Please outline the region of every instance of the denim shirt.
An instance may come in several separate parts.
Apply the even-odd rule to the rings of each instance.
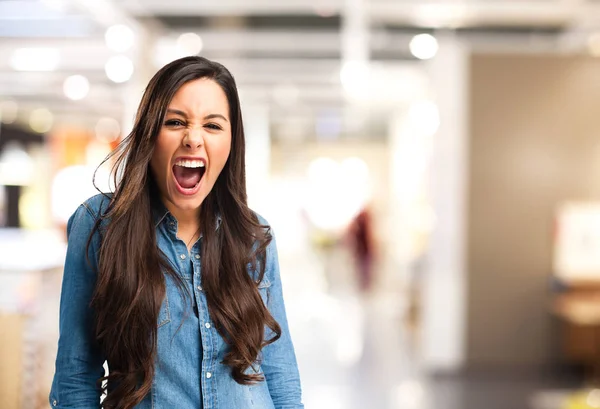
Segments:
[[[198,409],[302,409],[300,378],[286,317],[275,240],[274,236],[267,250],[265,276],[258,286],[263,301],[282,330],[281,338],[261,350],[261,364],[256,368],[264,374],[265,381],[252,385],[239,385],[231,376],[230,368],[222,363],[228,346],[213,326],[202,285],[200,238],[189,252],[185,243],[176,236],[177,220],[161,205],[153,210],[158,246],[168,258],[177,273],[181,275],[192,299],[193,309],[190,303],[190,297],[184,298],[172,277],[165,273],[166,294],[158,316],[158,345],[155,366],[156,370],[151,390],[145,398],[136,408],[143,409],[157,408]],[[93,342],[93,312],[89,306],[96,281],[97,256],[100,243],[98,232],[93,236],[89,250],[90,267],[86,260],[86,243],[95,221],[106,208],[109,200],[100,194],[82,204],[71,217],[67,225],[68,243],[62,286],[60,310],[60,333],[55,373],[49,398],[51,407],[86,409],[100,408],[100,392],[95,383],[104,373],[104,358]],[[266,221],[259,216],[260,224],[267,225]]]

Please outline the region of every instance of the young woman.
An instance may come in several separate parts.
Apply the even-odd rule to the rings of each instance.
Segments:
[[[55,374],[49,399],[53,408],[91,408],[246,409],[302,409],[299,373],[287,323],[275,241],[267,222],[247,207],[245,176],[245,144],[240,104],[234,79],[224,66],[200,57],[186,57],[166,65],[152,78],[141,100],[133,129],[115,152],[115,194],[95,196],[81,205],[68,222],[68,246],[62,288],[60,315],[60,334]],[[103,364],[106,360],[109,370],[105,377]]]

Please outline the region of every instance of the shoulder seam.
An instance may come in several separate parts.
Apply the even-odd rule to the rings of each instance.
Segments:
[[[82,206],[84,206],[92,218],[95,220],[97,219],[97,216],[93,211],[88,205],[85,201],[83,204],[82,202]]]

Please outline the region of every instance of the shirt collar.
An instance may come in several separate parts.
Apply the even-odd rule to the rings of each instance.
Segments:
[[[160,198],[153,196],[151,200],[153,220],[155,224],[156,228],[170,213]]]

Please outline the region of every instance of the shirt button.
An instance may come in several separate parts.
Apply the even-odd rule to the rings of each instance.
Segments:
[[[207,378],[211,378],[212,377],[212,373],[211,372],[207,372],[206,375]]]
[[[200,259],[200,255],[198,254],[196,254],[195,257],[196,259]]]
[[[54,399],[52,403],[53,405],[54,406],[56,407],[57,405],[57,401],[55,400]]]
[[[211,324],[207,322],[206,324],[205,322],[205,327],[207,328],[211,328]]]
[[[202,286],[197,286],[197,288],[200,292],[201,291],[203,290],[202,287]]]
[[[186,257],[186,255],[185,254],[181,254],[180,257],[183,261]]]

